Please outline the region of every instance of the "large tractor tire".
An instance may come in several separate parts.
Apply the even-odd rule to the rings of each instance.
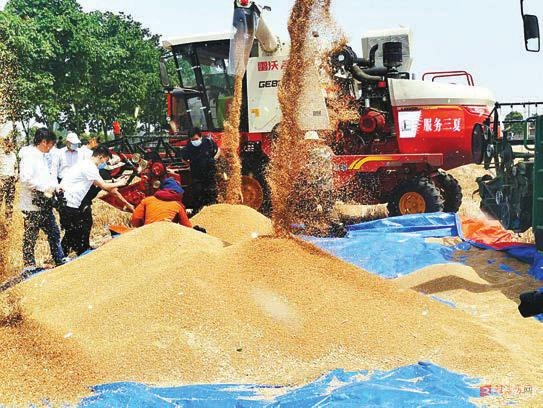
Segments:
[[[487,141],[484,132],[483,128],[480,124],[476,124],[473,129],[472,134],[472,161],[477,164],[481,164],[482,163],[486,153]]]
[[[242,171],[242,192],[244,204],[258,211],[267,216],[271,215],[271,201],[270,190],[262,170],[260,171],[248,168],[244,168]]]
[[[444,200],[444,206],[443,211],[446,212],[454,212],[454,213],[458,211],[462,202],[462,198],[463,196],[461,187],[456,179],[452,175],[445,173],[441,173],[436,177],[436,181],[441,192],[441,194]]]
[[[432,181],[425,177],[418,177],[406,180],[398,185],[391,193],[387,207],[389,216],[394,216],[418,213],[427,213],[443,211],[444,205],[443,199],[439,190]]]

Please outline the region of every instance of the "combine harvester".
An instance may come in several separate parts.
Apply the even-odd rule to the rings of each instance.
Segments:
[[[461,203],[462,193],[457,181],[444,171],[470,163],[480,163],[483,158],[483,136],[486,130],[484,122],[494,105],[494,100],[489,90],[474,86],[472,75],[464,71],[434,72],[423,75],[422,80],[413,80],[408,72],[411,64],[410,33],[409,29],[396,29],[370,34],[362,38],[365,58],[359,58],[349,46],[330,57],[335,80],[341,95],[358,114],[357,121],[340,123],[338,129],[329,129],[327,106],[320,84],[304,92],[306,118],[301,123],[301,129],[333,133],[334,188],[337,197],[349,197],[362,204],[388,203],[389,215],[442,211],[457,211]],[[236,30],[232,44],[237,44],[237,39],[249,39],[246,44],[231,47],[243,51],[230,62],[231,34],[211,34],[167,40],[162,44],[170,53],[161,61],[161,78],[166,92],[168,112],[172,136],[185,137],[195,127],[200,127],[220,141],[229,104],[233,97],[233,77],[229,74],[246,55],[247,69],[243,81],[243,95],[240,130],[241,134],[240,150],[244,189],[252,193],[246,203],[256,209],[265,210],[269,207],[269,190],[265,176],[272,151],[272,143],[281,120],[277,94],[290,46],[277,40],[265,23],[262,9],[252,1],[236,1],[234,23]],[[175,63],[178,86],[172,86],[165,61],[169,58]],[[466,78],[467,85],[457,85],[434,81],[453,76]],[[315,76],[316,66],[308,68],[308,75]]]

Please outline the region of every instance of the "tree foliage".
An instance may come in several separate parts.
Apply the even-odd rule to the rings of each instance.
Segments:
[[[139,120],[148,126],[157,124],[164,115],[163,93],[158,76],[158,60],[161,53],[158,43],[158,36],[151,33],[129,15],[96,11],[86,14],[76,0],[9,0],[0,16],[0,38],[4,46],[13,56],[13,65],[17,67],[17,77],[15,83],[17,97],[15,119],[27,125],[34,120],[51,128],[56,124],[61,128],[81,132],[87,129],[106,134],[115,119],[121,122],[125,133],[134,133],[137,121],[134,115],[137,107],[140,113]]]
[[[518,123],[507,123],[506,128],[511,134],[518,136],[523,136],[527,125],[523,122]],[[523,114],[517,111],[510,111],[505,117],[505,122],[510,121],[524,120]]]

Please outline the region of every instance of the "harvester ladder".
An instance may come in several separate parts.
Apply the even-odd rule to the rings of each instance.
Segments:
[[[532,221],[533,231],[535,238],[536,247],[538,251],[543,251],[543,115],[536,116],[535,143],[534,174],[533,183],[533,206]]]

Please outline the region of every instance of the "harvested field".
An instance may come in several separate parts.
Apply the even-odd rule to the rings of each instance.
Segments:
[[[543,389],[543,351],[536,346],[541,339],[541,324],[515,316],[512,305],[503,308],[496,303],[496,315],[486,320],[460,308],[454,309],[407,288],[420,285],[420,281],[397,283],[384,280],[326,254],[310,245],[294,239],[265,237],[237,240],[224,235],[218,238],[170,223],[156,223],[132,231],[67,265],[35,276],[17,288],[22,321],[14,325],[0,328],[1,360],[0,403],[38,401],[46,397],[56,401],[74,401],[90,392],[86,386],[117,381],[135,381],[159,385],[229,382],[299,385],[312,380],[330,369],[389,369],[425,360],[494,384],[530,384],[537,390]],[[236,214],[236,206],[211,206],[205,210],[218,220],[230,209]],[[246,225],[257,225],[263,216],[247,214]],[[235,222],[231,227],[233,237],[241,235]],[[520,332],[524,339],[514,341]],[[225,247],[223,241],[235,242]],[[492,301],[504,301],[498,296]],[[29,347],[33,353],[23,353]]]

